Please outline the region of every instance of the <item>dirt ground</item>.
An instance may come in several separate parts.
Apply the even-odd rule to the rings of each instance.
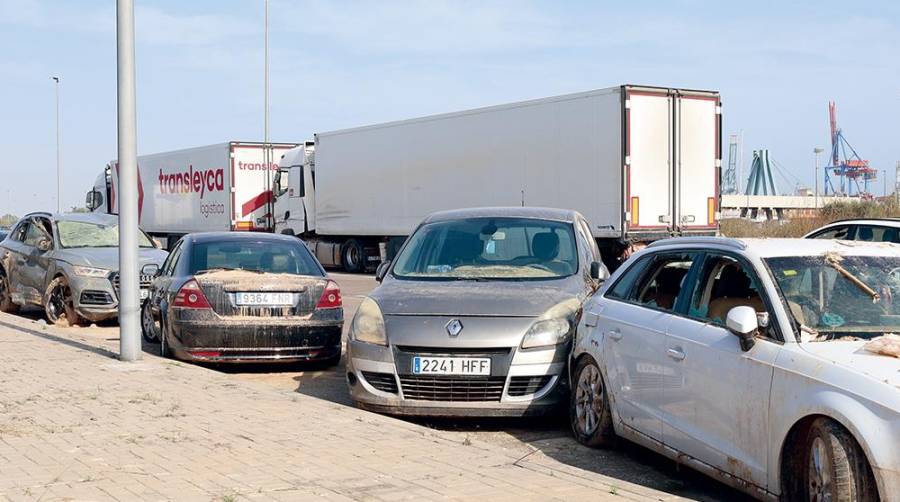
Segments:
[[[707,501],[720,500],[751,500],[740,493],[688,468],[677,466],[674,462],[641,447],[623,442],[613,449],[595,450],[581,446],[572,438],[565,409],[558,416],[538,418],[466,419],[414,419],[417,423],[459,435],[461,440],[480,440],[525,457],[537,451],[574,467],[611,476],[626,482],[635,483],[690,499]],[[211,370],[223,372],[238,378],[264,383],[283,390],[304,394],[345,406],[353,406],[347,392],[345,377],[345,360],[336,367],[326,369],[310,364],[270,365],[228,365],[210,366]],[[332,277],[341,287],[345,310],[345,338],[349,322],[365,295],[377,285],[372,276],[332,273]],[[118,324],[113,321],[91,326],[68,328],[110,343],[118,341]],[[36,320],[43,319],[42,311],[26,310],[19,315]],[[159,345],[144,342],[144,352],[158,355]]]

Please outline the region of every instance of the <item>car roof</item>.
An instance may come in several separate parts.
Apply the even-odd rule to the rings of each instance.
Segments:
[[[422,224],[446,221],[475,218],[527,218],[567,222],[575,222],[579,214],[572,210],[537,207],[478,207],[435,212],[425,218]]]
[[[257,232],[227,232],[221,231],[219,232],[201,232],[188,234],[185,238],[190,240],[195,243],[221,242],[224,241],[270,241],[303,242],[296,237],[288,235]]]
[[[744,254],[765,258],[801,256],[815,256],[830,253],[845,255],[876,256],[900,256],[900,245],[891,243],[859,241],[847,241],[827,239],[779,238],[737,238],[715,237],[682,237],[656,241],[650,245],[649,249],[663,250],[669,248],[699,248],[740,251]]]
[[[44,217],[49,218],[54,221],[68,221],[90,223],[105,225],[118,224],[118,216],[105,213],[96,212],[74,213],[60,213],[38,212],[33,212],[23,216],[23,219],[34,217]]]
[[[813,232],[833,226],[853,224],[858,225],[879,225],[900,228],[900,218],[860,218],[858,219],[844,219],[831,222],[817,229]]]

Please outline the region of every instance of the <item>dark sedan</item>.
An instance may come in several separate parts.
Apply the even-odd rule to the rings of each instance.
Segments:
[[[177,243],[152,284],[149,297],[142,310],[142,328],[146,339],[159,342],[162,356],[198,361],[217,362],[322,361],[331,366],[340,361],[343,311],[340,291],[336,283],[328,278],[323,268],[302,242],[294,237],[267,234],[234,232],[189,234]]]

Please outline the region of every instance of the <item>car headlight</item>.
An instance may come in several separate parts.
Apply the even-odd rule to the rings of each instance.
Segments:
[[[380,309],[376,302],[369,298],[365,298],[360,305],[351,323],[351,328],[350,335],[352,339],[363,342],[386,346],[387,342],[383,317]]]
[[[555,305],[533,323],[523,338],[521,349],[555,346],[566,342],[570,339],[575,316],[580,309],[581,305],[577,299],[570,299]]]
[[[79,276],[92,277],[105,277],[111,272],[106,269],[90,267],[82,266],[74,266],[73,269],[75,274]]]

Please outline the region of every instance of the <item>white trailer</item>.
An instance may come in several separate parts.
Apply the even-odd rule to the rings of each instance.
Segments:
[[[358,270],[383,258],[386,243],[388,255],[425,215],[438,210],[482,206],[538,206],[574,209],[586,216],[610,266],[633,244],[681,234],[713,234],[718,230],[719,180],[721,141],[721,104],[719,92],[626,85],[612,88],[317,134],[314,141],[287,153],[281,163],[275,209],[276,231],[304,237],[324,264]]]
[[[297,146],[297,143],[264,143],[231,141],[224,143],[138,157],[138,193],[139,219],[141,228],[155,237],[166,239],[169,246],[180,236],[191,232],[245,230],[272,230],[272,185],[278,161],[284,153]],[[118,214],[118,163],[113,159],[97,178],[94,187],[87,195],[87,204],[92,210]]]

